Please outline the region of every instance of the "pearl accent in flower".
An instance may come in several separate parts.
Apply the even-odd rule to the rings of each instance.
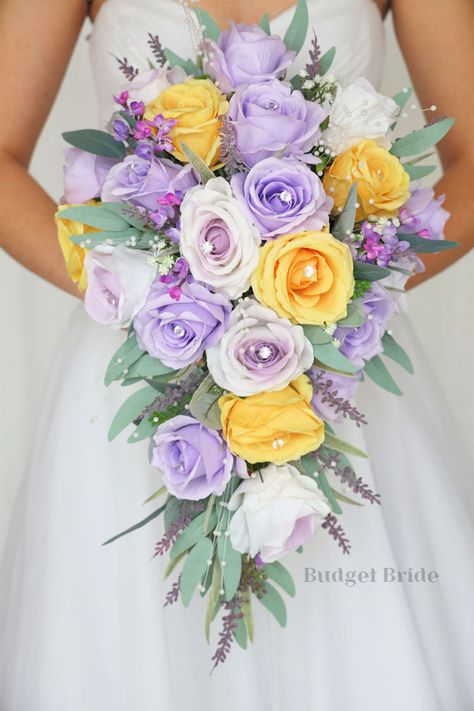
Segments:
[[[181,325],[177,324],[173,327],[173,331],[176,336],[181,337],[184,335],[185,331],[185,330]]]
[[[280,194],[279,197],[281,201],[282,202],[287,204],[291,203],[292,199],[291,193],[287,190],[283,190]]]
[[[305,269],[303,270],[304,274],[305,277],[310,278],[314,276],[315,272],[316,271],[314,267],[310,265],[307,266],[303,268]]]
[[[278,450],[276,449],[281,449],[285,444],[285,443],[284,439],[280,438],[276,438],[273,442],[272,445],[273,449]]]
[[[267,360],[271,357],[272,353],[272,349],[268,346],[265,345],[260,348],[257,352],[259,359],[263,360]]]

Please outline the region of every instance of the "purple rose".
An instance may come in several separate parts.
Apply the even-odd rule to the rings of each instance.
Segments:
[[[271,157],[265,159],[254,165],[248,173],[238,173],[232,177],[231,186],[243,209],[260,232],[263,238],[267,239],[296,230],[319,230],[329,222],[329,215],[333,202],[325,193],[320,179],[307,165],[293,158],[282,159]]]
[[[333,336],[341,342],[340,351],[353,363],[358,367],[362,368],[365,360],[369,360],[383,351],[382,338],[385,331],[385,324],[395,311],[395,303],[387,291],[380,284],[374,283],[371,288],[361,299],[362,306],[366,316],[366,320],[361,326],[350,328],[338,327]]]
[[[320,124],[328,114],[319,104],[306,100],[301,92],[293,89],[289,83],[274,79],[265,83],[239,87],[229,102],[228,116],[232,120],[235,131],[238,152],[247,166],[252,167],[259,161],[278,153],[280,157],[293,155],[300,158],[312,148],[321,135]]]
[[[128,202],[151,210],[158,209],[158,199],[170,193],[182,195],[187,190],[197,184],[197,182],[191,165],[181,166],[167,159],[154,159],[150,160],[134,155],[127,157],[111,169],[105,181],[102,191],[102,201],[107,202]]]
[[[140,347],[144,349],[152,356],[159,359],[167,366],[176,369],[186,366],[200,359],[206,348],[215,345],[226,331],[231,310],[231,304],[223,295],[213,293],[197,282],[186,283],[181,286],[179,299],[175,300],[166,285],[157,280],[152,286],[142,310],[135,317],[134,326]]]
[[[347,401],[351,400],[354,396],[360,384],[360,373],[357,373],[353,376],[347,376],[330,372],[315,368],[312,368],[307,374],[314,385],[311,403],[313,409],[317,415],[329,422],[340,422],[344,420],[343,412],[337,413],[336,409],[330,405],[328,399],[325,394],[326,385],[330,392],[335,394],[335,398],[341,398]],[[319,382],[325,387],[323,388],[316,386]]]
[[[117,164],[117,159],[104,157],[95,155],[77,148],[72,147],[65,150],[64,180],[64,197],[68,203],[83,203],[100,195],[105,180],[107,175],[113,166]]]
[[[217,81],[220,89],[225,93],[229,93],[241,85],[253,83],[261,83],[281,76],[292,62],[296,53],[288,50],[280,37],[273,35],[268,35],[259,25],[232,24],[230,31],[222,31],[217,42],[206,40],[203,47],[204,51],[203,66],[204,71]]]
[[[410,198],[400,210],[400,215],[401,225],[399,229],[399,233],[410,233],[430,239],[444,239],[444,227],[450,213],[441,207],[445,199],[444,195],[437,198],[434,197],[434,191],[430,188],[416,188],[412,193]]]
[[[160,426],[153,438],[154,446],[152,452],[152,466],[157,467],[162,473],[164,483],[170,493],[180,499],[197,500],[205,498],[212,494],[218,495],[222,494],[231,476],[234,465],[234,458],[227,445],[218,432],[208,428],[192,417],[180,415],[169,420]]]

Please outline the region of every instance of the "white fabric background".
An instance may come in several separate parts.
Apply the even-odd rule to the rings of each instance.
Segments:
[[[0,299],[3,315],[0,362],[0,552],[4,542],[13,503],[25,469],[44,387],[47,383],[53,355],[62,335],[75,300],[33,276],[3,253],[0,257]],[[472,254],[443,274],[410,294],[410,310],[412,318],[465,438],[474,451],[470,437],[473,424],[471,401],[473,394],[471,368],[474,352],[471,330],[472,271],[474,262]],[[62,194],[62,131],[96,125],[96,106],[86,40],[90,28],[86,27],[81,36],[64,83],[38,145],[32,165],[33,174],[56,200]],[[410,83],[406,68],[397,46],[390,21],[387,21],[388,47],[385,77],[382,89],[390,95]],[[413,109],[406,123],[407,129],[421,124],[421,114]],[[86,442],[78,442],[71,431],[71,457],[75,447],[87,446]]]

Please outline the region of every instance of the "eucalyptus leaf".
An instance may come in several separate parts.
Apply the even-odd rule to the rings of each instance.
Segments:
[[[269,35],[271,34],[270,25],[270,20],[268,12],[265,12],[261,19],[259,24],[262,29]]]
[[[185,60],[171,50],[167,48],[164,49],[165,56],[171,67],[180,66],[189,75],[193,75],[197,76],[200,74],[200,70],[198,66],[190,59]]]
[[[436,253],[461,246],[459,242],[442,239],[439,240],[426,238],[413,234],[407,234],[399,233],[399,239],[409,242],[411,249],[418,253]]]
[[[204,10],[200,8],[194,8],[194,11],[196,14],[200,25],[204,27],[204,36],[214,41],[217,41],[221,33],[220,28],[210,15]]]
[[[284,36],[284,42],[288,50],[292,50],[297,54],[302,48],[306,38],[308,27],[308,9],[306,0],[298,0],[296,4],[294,15]]]
[[[95,129],[85,129],[62,133],[64,140],[73,146],[86,152],[104,157],[111,158],[123,159],[127,153],[124,144],[117,141],[109,134],[103,131]]]
[[[209,529],[209,523],[212,511],[213,511],[215,503],[216,497],[217,496],[213,495],[209,497],[206,509],[206,513],[204,521],[204,532],[207,533]]]
[[[368,456],[365,452],[351,444],[337,437],[330,433],[326,433],[324,443],[325,446],[338,452],[351,455],[356,456],[363,458],[368,458]]]
[[[296,591],[294,582],[292,577],[288,570],[278,561],[264,565],[264,571],[267,576],[281,587],[289,596],[293,597]]]
[[[164,579],[168,578],[170,574],[174,571],[177,566],[181,561],[187,554],[187,551],[183,551],[180,555],[173,559],[169,560],[165,569],[164,575]]]
[[[192,521],[182,532],[171,548],[170,557],[174,558],[182,552],[182,551],[187,550],[193,546],[206,536],[204,529],[205,512],[203,512],[195,517]],[[208,530],[212,531],[216,524],[217,518],[215,512],[212,512],[209,522]]]
[[[395,141],[390,150],[392,154],[398,157],[404,157],[422,153],[438,143],[448,132],[454,123],[454,119],[446,118],[417,130],[413,131],[406,136]]]
[[[222,568],[225,593],[225,599],[228,601],[232,599],[236,593],[240,582],[242,567],[241,554],[234,549],[230,541],[230,537],[221,534],[218,538],[217,551],[218,557]]]
[[[406,370],[410,374],[414,374],[414,369],[411,360],[405,351],[387,331],[382,338],[382,342],[384,349],[384,355],[394,360]]]
[[[199,541],[191,550],[185,560],[180,578],[180,588],[181,598],[184,606],[187,607],[191,601],[194,591],[208,567],[208,560],[212,558],[212,541],[206,537]]]
[[[316,481],[320,489],[325,496],[328,502],[330,507],[335,514],[342,514],[342,509],[339,504],[330,485],[324,472],[322,471],[316,476]]]
[[[313,349],[315,357],[319,362],[336,370],[339,372],[352,374],[357,371],[357,367],[352,363],[331,343],[326,343],[317,345],[313,344]]]
[[[336,54],[336,47],[331,47],[328,51],[321,56],[320,61],[320,70],[319,72],[320,76],[324,76],[328,72],[332,65]]]
[[[245,622],[243,618],[241,618],[238,623],[236,627],[233,631],[233,635],[238,645],[243,649],[247,649],[247,632]]]
[[[209,180],[215,177],[215,175],[213,172],[198,155],[183,142],[181,140],[180,145],[181,149],[188,159],[189,162],[199,175],[201,178],[204,184]]]
[[[298,73],[297,75],[295,75],[290,79],[290,83],[294,91],[295,90],[301,90],[302,86],[303,86],[304,80]]]
[[[286,624],[287,616],[284,602],[279,592],[269,583],[265,580],[265,592],[263,596],[257,598],[260,602],[275,618],[283,628]]]
[[[108,433],[108,440],[111,441],[116,437],[144,411],[147,407],[153,403],[156,398],[156,392],[151,386],[146,387],[136,391],[126,399],[114,417]]]
[[[331,234],[339,240],[342,241],[347,235],[353,231],[356,216],[357,188],[357,180],[351,186],[343,210],[336,220],[332,229]]]
[[[368,263],[358,261],[354,261],[354,274],[357,279],[371,282],[380,280],[390,275],[390,270],[384,267]]]
[[[189,408],[191,415],[208,427],[219,430],[222,429],[220,410],[218,405],[218,401],[223,391],[215,383],[210,375],[207,375],[195,392],[189,404]]]
[[[348,504],[351,505],[359,506],[360,507],[364,505],[361,503],[341,493],[334,489],[332,489],[333,494],[336,499]]]
[[[364,371],[376,384],[395,395],[402,395],[402,392],[395,382],[385,365],[379,356],[374,356],[371,360],[366,362],[364,367]]]
[[[303,327],[305,335],[308,339],[313,345],[322,345],[328,343],[332,343],[332,337],[325,331],[319,326],[307,325]]]
[[[123,218],[105,208],[100,204],[92,206],[83,205],[61,209],[58,214],[60,218],[70,220],[102,230],[122,232],[124,230],[129,230],[129,225]]]
[[[144,505],[147,504],[166,493],[167,493],[167,490],[165,486],[162,486],[150,496],[145,500]]]
[[[403,109],[407,103],[413,92],[413,90],[410,86],[406,88],[392,97],[393,101],[399,106],[400,110],[404,110]]]
[[[145,353],[128,368],[128,377],[156,377],[168,375],[176,371],[163,364],[159,359],[153,357]]]
[[[403,164],[403,167],[410,177],[412,181],[424,178],[431,173],[436,170],[436,165],[427,165],[419,166],[415,165]]]
[[[220,599],[219,592],[221,584],[221,568],[217,559],[214,562],[212,574],[212,580],[208,603],[205,620],[205,636],[208,643],[209,643],[210,631],[210,626],[218,611],[220,606]]]
[[[244,620],[249,640],[253,643],[254,631],[253,616],[252,612],[251,597],[251,593],[250,588],[245,599],[242,605],[242,611],[244,616]]]
[[[150,422],[148,418],[145,416],[130,436],[127,441],[129,443],[136,443],[148,438],[152,436],[155,432],[157,428],[157,425]]]
[[[129,240],[132,236],[139,237],[139,235],[136,228],[128,227],[123,230],[102,230],[98,232],[91,232],[79,235],[69,235],[70,241],[77,245],[85,244],[89,249],[106,243],[111,246],[116,246]]]
[[[142,231],[146,229],[147,223],[146,215],[141,213],[139,208],[132,205],[127,205],[120,202],[104,202],[100,204],[109,211],[117,215],[127,222],[130,226]]]
[[[178,499],[172,496],[167,499],[164,515],[164,520],[165,530],[167,531],[177,518],[180,514],[182,502]]]
[[[336,323],[338,326],[347,327],[351,327],[351,328],[360,326],[364,324],[366,319],[366,315],[359,301],[353,301],[348,304],[347,311],[347,316]]]
[[[103,545],[107,545],[130,533],[135,531],[141,528],[159,516],[165,509],[166,504],[159,508],[150,514],[144,519],[118,534],[117,534],[103,543]]]

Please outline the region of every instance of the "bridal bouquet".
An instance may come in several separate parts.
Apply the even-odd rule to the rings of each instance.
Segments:
[[[416,182],[434,169],[418,162],[446,133],[453,121],[443,119],[395,140],[392,133],[410,93],[408,89],[391,99],[379,94],[364,77],[344,86],[328,73],[336,50],[321,54],[315,35],[311,41],[306,67],[293,77],[290,69],[306,38],[308,17],[305,1],[300,0],[284,39],[271,34],[267,14],[258,26],[235,25],[223,32],[203,10],[186,11],[198,58],[182,59],[149,34],[153,63],[141,74],[124,59],[119,63],[129,82],[114,98],[116,107],[106,131],[84,130],[66,133],[65,200],[57,212],[59,239],[71,278],[84,290],[85,311],[98,323],[128,332],[105,372],[106,386],[117,380],[131,392],[111,423],[109,440],[133,424],[129,443],[150,439],[150,459],[159,483],[147,503],[162,499],[161,505],[143,520],[109,542],[163,515],[165,531],[154,552],[170,556],[165,575],[177,575],[164,604],[181,600],[186,607],[195,593],[208,598],[205,633],[220,611],[223,625],[213,659],[214,666],[225,660],[233,640],[243,647],[253,638],[252,604],[256,599],[284,626],[287,618],[281,591],[294,596],[294,582],[281,560],[288,551],[299,550],[312,536],[331,535],[346,554],[351,546],[338,520],[344,504],[380,500],[355,472],[351,459],[367,454],[336,436],[337,424],[346,419],[363,426],[365,417],[350,400],[367,377],[397,396],[401,393],[386,363],[391,358],[411,373],[411,361],[387,328],[408,277],[423,268],[418,255],[455,246],[442,238],[447,214],[431,191]]]

